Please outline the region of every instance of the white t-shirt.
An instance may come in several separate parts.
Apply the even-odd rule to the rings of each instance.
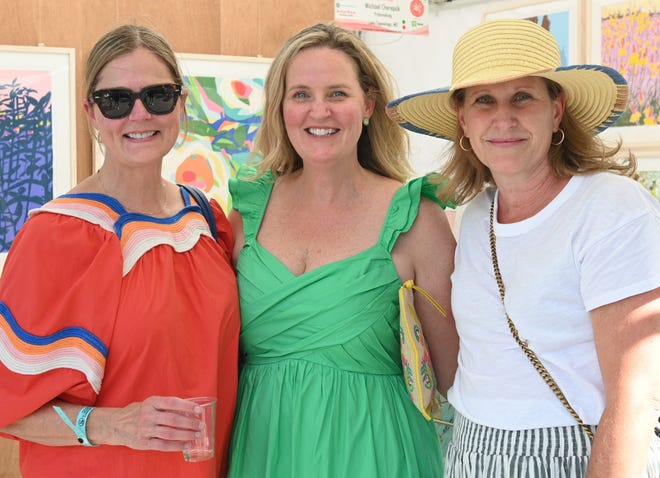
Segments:
[[[604,388],[594,345],[589,310],[660,287],[660,203],[639,184],[631,179],[608,173],[574,176],[556,198],[536,215],[523,221],[509,224],[494,223],[498,261],[506,291],[506,307],[522,338],[539,357],[581,418],[588,424],[597,424],[604,409]],[[452,282],[452,308],[460,337],[459,365],[454,384],[448,393],[448,399],[461,414],[480,424],[508,430],[574,425],[575,421],[529,362],[508,328],[493,271],[489,242],[489,208],[496,191],[491,189],[481,193],[468,204],[463,213]]]

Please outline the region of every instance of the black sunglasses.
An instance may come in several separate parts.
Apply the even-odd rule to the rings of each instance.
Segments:
[[[149,86],[144,88],[137,93],[125,88],[117,88],[97,90],[91,94],[90,101],[96,104],[103,115],[109,119],[119,119],[128,116],[132,110],[135,103],[136,99],[140,99],[143,105],[148,112],[155,115],[163,115],[171,113],[173,111],[177,101],[182,92],[182,86],[177,84],[163,84]]]

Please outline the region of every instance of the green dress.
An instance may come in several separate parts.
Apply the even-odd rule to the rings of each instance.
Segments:
[[[233,207],[242,214],[245,242],[237,264],[242,323],[240,337],[242,357],[237,407],[230,450],[230,477],[253,478],[353,478],[422,478],[443,477],[441,445],[434,424],[426,421],[410,400],[404,383],[400,359],[398,290],[401,283],[390,254],[399,235],[409,230],[417,216],[421,194],[435,199],[432,188],[423,177],[413,180],[399,189],[393,198],[377,244],[355,255],[296,276],[255,240],[273,186],[273,175],[267,174],[254,181],[230,180]]]

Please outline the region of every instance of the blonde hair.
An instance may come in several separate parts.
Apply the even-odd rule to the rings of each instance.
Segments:
[[[257,177],[269,171],[276,175],[287,174],[302,168],[302,160],[293,147],[286,133],[282,111],[287,69],[292,59],[303,50],[313,48],[328,48],[343,52],[355,62],[359,82],[367,98],[374,101],[375,105],[368,127],[364,127],[358,143],[358,160],[363,167],[383,176],[403,181],[411,176],[411,168],[408,161],[408,139],[405,131],[386,115],[386,105],[393,96],[394,82],[385,67],[360,39],[353,33],[331,24],[320,23],[304,29],[288,40],[271,64],[265,82],[265,98],[264,116],[255,141],[255,156],[260,157],[257,167]]]
[[[183,84],[183,78],[175,57],[175,53],[165,38],[154,30],[140,25],[126,24],[109,31],[100,38],[93,47],[86,62],[85,81],[87,86],[85,98],[89,98],[96,88],[99,75],[108,63],[120,56],[134,51],[140,48],[145,48],[153,53],[166,65],[170,72],[174,83]]]
[[[575,117],[566,108],[559,126],[564,133],[564,140],[559,144],[551,144],[548,154],[552,173],[563,178],[599,171],[608,171],[627,176],[636,177],[636,159],[630,152],[620,160],[617,155],[621,148],[621,142],[609,146],[576,121]],[[466,145],[463,136],[462,128],[458,125],[449,159],[440,170],[436,182],[443,183],[437,195],[441,201],[452,201],[457,204],[469,201],[488,185],[493,183],[492,173],[477,157],[471,148]],[[556,99],[562,92],[561,85],[544,78],[551,98]],[[463,106],[465,90],[460,88],[452,94],[452,101],[456,107]],[[461,140],[468,151],[461,149]]]

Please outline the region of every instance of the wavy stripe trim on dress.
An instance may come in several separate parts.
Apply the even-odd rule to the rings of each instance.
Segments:
[[[201,213],[201,209],[196,205],[186,206],[177,214],[168,218],[155,218],[141,214],[124,212],[119,203],[104,195],[96,194],[78,194],[61,196],[34,210],[30,214],[49,212],[78,218],[99,226],[108,231],[113,232],[119,237],[123,256],[123,276],[127,275],[142,256],[154,247],[161,245],[168,245],[178,252],[185,252],[193,248],[202,235],[212,237],[208,224]]]
[[[100,392],[108,350],[101,340],[92,333],[81,327],[68,327],[48,336],[39,336],[31,334],[20,327],[6,305],[0,301],[0,361],[9,369],[16,373],[28,375],[35,375],[59,368],[67,368],[77,370],[84,374],[96,394]]]

